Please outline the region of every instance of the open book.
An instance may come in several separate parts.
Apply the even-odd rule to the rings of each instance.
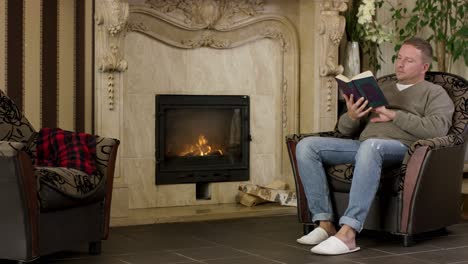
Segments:
[[[376,107],[388,105],[388,102],[383,93],[379,87],[377,81],[371,71],[366,71],[355,76],[350,79],[343,75],[337,75],[335,78],[342,93],[349,96],[353,93],[354,102],[356,102],[359,98],[363,97],[368,100],[368,105],[374,108]]]

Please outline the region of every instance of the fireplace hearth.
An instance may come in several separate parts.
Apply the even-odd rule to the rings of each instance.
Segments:
[[[249,181],[249,145],[250,139],[249,96],[219,95],[156,95],[156,178],[156,184],[206,183],[211,182],[234,181]]]

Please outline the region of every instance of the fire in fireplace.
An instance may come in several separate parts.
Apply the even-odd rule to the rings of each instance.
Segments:
[[[249,179],[249,143],[251,139],[249,131],[249,96],[183,95],[156,95],[156,184],[200,183],[207,182],[234,181],[245,181]]]
[[[185,145],[184,150],[177,155],[180,156],[186,157],[201,156],[212,156],[210,155],[223,156],[224,154],[224,150],[223,152],[224,147],[220,146],[210,145],[204,135],[200,135],[197,140],[198,142],[194,144]]]

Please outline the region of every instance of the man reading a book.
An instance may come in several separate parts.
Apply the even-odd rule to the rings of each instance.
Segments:
[[[298,168],[313,219],[319,225],[313,231],[297,240],[300,244],[316,245],[310,250],[316,254],[333,255],[349,253],[360,249],[356,245],[356,233],[361,231],[379,185],[382,168],[401,164],[409,145],[420,139],[447,135],[455,106],[443,88],[424,79],[432,60],[432,49],[429,43],[419,38],[413,38],[404,42],[399,52],[395,65],[397,82],[380,87],[389,103],[385,106],[369,107],[364,97],[355,100],[352,95],[344,96],[348,110],[338,120],[338,131],[347,136],[359,136],[359,140],[319,137],[306,137],[298,143],[296,153]],[[347,209],[339,221],[340,228],[335,230],[334,219],[324,165],[336,165],[346,163],[354,164],[354,169],[349,201]]]

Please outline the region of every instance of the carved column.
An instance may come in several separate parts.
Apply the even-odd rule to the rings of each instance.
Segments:
[[[123,125],[121,122],[121,101],[125,79],[125,73],[127,69],[127,63],[124,57],[124,40],[127,27],[127,23],[129,12],[129,5],[127,0],[99,0],[95,2],[95,63],[96,67],[95,76],[95,133],[102,136],[111,137],[122,139],[122,133]],[[125,142],[122,142],[121,147],[118,154],[114,177],[111,214],[113,219],[116,217],[127,217],[129,213],[128,202],[128,187],[123,178],[120,163],[121,151],[125,149]]]
[[[127,70],[127,63],[122,56],[122,52],[124,39],[129,11],[128,3],[124,0],[101,0],[96,2],[96,48],[97,68],[99,72],[98,77],[103,85],[99,88],[105,88],[107,91],[107,106],[109,110],[114,110],[114,99],[116,91],[123,85],[118,82],[121,73]]]
[[[96,68],[95,77],[95,103],[96,112],[95,121],[95,133],[102,136],[120,138],[122,126],[120,116],[120,111],[121,105],[113,103],[120,101],[124,84],[124,73],[127,68],[127,63],[123,56],[124,40],[129,12],[129,6],[126,0],[100,0],[95,2],[95,62]],[[117,186],[121,174],[119,161],[115,171],[115,177],[117,180]]]
[[[338,53],[340,42],[344,32],[345,26],[345,18],[339,14],[347,10],[347,0],[338,0],[336,1],[323,1],[321,4],[320,14],[319,37],[321,51],[319,57],[320,65],[319,70],[320,82],[319,86],[321,90],[320,93],[320,107],[321,113],[320,130],[331,130],[336,123],[337,109],[337,86],[334,77],[335,76],[343,72],[343,67],[338,64]]]

